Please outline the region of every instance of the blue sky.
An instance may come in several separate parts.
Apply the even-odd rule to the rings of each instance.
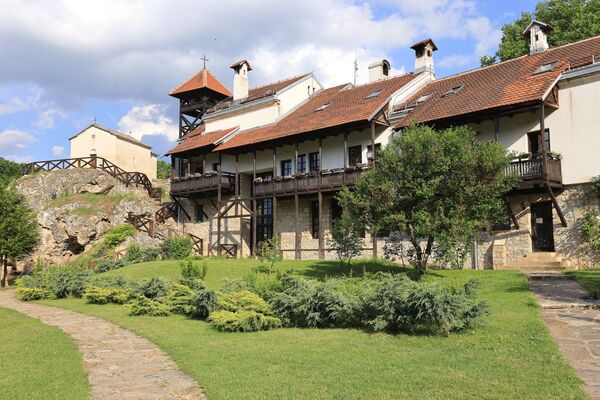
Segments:
[[[250,76],[252,86],[310,71],[326,86],[351,81],[353,59],[357,57],[359,63],[358,82],[365,82],[369,62],[383,58],[390,60],[396,74],[413,70],[414,54],[409,47],[416,41],[432,36],[439,49],[435,55],[436,75],[440,77],[477,67],[480,54],[492,54],[496,49],[502,25],[515,19],[523,11],[532,11],[536,2],[528,0],[482,1],[460,0],[381,0],[369,2],[334,0],[307,0],[300,2],[249,0],[242,3],[233,0],[211,1],[181,0],[177,2],[158,0],[151,3],[142,0],[116,1],[35,0],[25,1],[7,0],[0,16],[0,156],[19,161],[64,158],[69,156],[69,138],[96,119],[100,124],[128,133],[150,144],[161,156],[173,145],[177,136],[177,101],[166,94],[202,67],[200,57],[206,53],[209,59],[207,66],[226,86],[231,87],[232,73],[227,66],[241,58],[249,59],[254,69]]]

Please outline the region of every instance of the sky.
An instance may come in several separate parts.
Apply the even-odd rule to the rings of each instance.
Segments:
[[[228,66],[241,59],[249,59],[253,69],[249,76],[251,87],[312,71],[320,82],[327,86],[353,81],[353,62],[358,61],[357,83],[364,83],[368,78],[368,63],[385,58],[390,61],[394,75],[414,70],[414,55],[410,44],[431,37],[439,49],[434,55],[436,75],[440,77],[478,67],[481,54],[494,54],[501,37],[501,26],[517,18],[524,11],[532,11],[536,2],[532,0],[477,1],[473,0],[378,0],[374,1],[314,0],[290,1],[240,0],[85,0],[0,0],[0,157],[22,162],[69,157],[69,138],[94,122],[130,134],[153,146],[155,152],[162,155],[174,145],[178,136],[178,101],[168,95],[170,90],[187,80],[201,68],[203,54],[208,58],[207,67],[223,83],[231,89],[234,73]]]

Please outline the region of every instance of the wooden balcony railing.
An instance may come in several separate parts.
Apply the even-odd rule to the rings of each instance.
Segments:
[[[346,186],[350,186],[354,185],[358,177],[364,170],[363,168],[349,168],[347,169],[325,170],[320,173],[307,174],[285,177],[277,177],[273,180],[258,180],[254,182],[254,190],[255,196],[263,196],[275,194],[285,194],[299,192],[308,192],[320,190],[334,190]]]
[[[192,174],[181,177],[175,177],[171,179],[171,186],[170,193],[178,195],[212,191],[218,189],[220,179],[221,185],[222,190],[232,190],[235,186],[235,175],[231,173],[222,172],[220,177],[218,172],[209,172],[211,173],[199,174],[201,173]]]
[[[512,161],[507,169],[507,174],[516,174],[519,179],[519,184],[527,184],[539,182],[545,182],[547,178],[550,183],[562,184],[562,178],[561,161],[559,157],[547,154],[546,171],[544,171],[543,157],[521,157]]]

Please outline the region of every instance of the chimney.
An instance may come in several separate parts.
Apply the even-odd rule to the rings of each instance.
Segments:
[[[369,66],[369,83],[388,78],[391,67],[389,62],[384,59],[383,60],[371,63]]]
[[[234,70],[233,93],[233,100],[239,100],[247,97],[249,85],[248,84],[248,72],[252,70],[250,65],[247,60],[244,59],[230,66]]]
[[[533,20],[528,26],[523,33],[524,37],[529,37],[530,45],[530,50],[529,54],[531,55],[543,52],[549,49],[547,38],[547,33],[555,29],[551,25],[538,21]]]
[[[416,43],[411,46],[411,49],[415,50],[416,55],[415,64],[415,73],[428,71],[433,74],[434,72],[433,52],[438,49],[434,42],[430,39],[427,39]]]

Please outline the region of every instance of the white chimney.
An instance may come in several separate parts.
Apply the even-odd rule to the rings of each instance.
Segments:
[[[369,66],[369,83],[388,78],[391,67],[389,62],[384,59],[383,60],[371,63]]]
[[[523,33],[524,37],[529,37],[530,43],[530,50],[529,54],[531,55],[543,52],[549,49],[549,45],[547,39],[547,33],[555,29],[548,24],[535,20],[531,22]]]
[[[411,49],[415,50],[416,57],[415,62],[415,73],[427,71],[433,74],[434,73],[434,69],[433,52],[438,49],[434,42],[430,38],[422,41],[418,42],[411,46]]]
[[[244,59],[230,66],[234,70],[233,93],[233,100],[239,100],[247,97],[249,88],[248,81],[248,72],[252,70],[250,65],[247,60]]]

